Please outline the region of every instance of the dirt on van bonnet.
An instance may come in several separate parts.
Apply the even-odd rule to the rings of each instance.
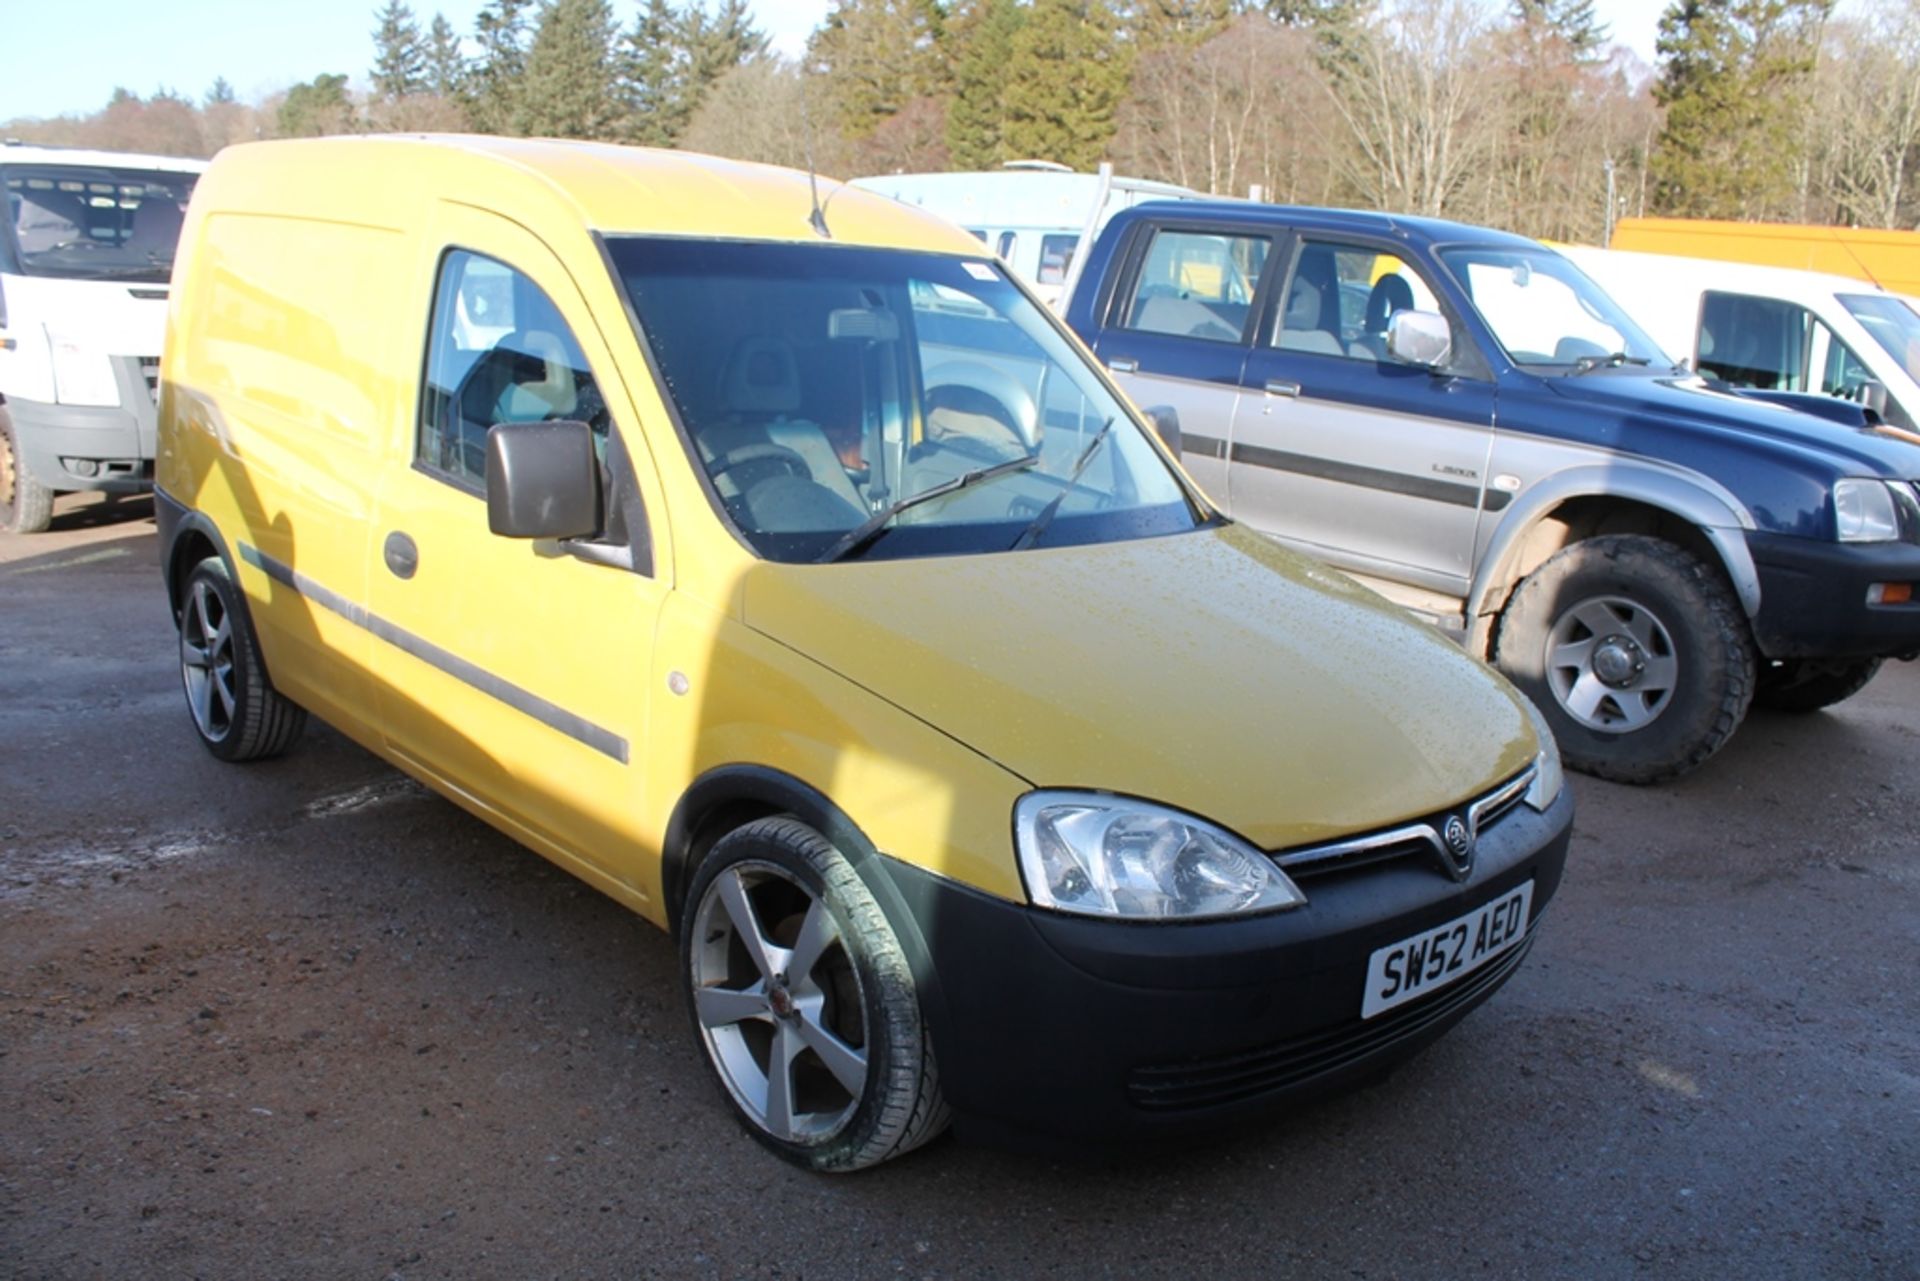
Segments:
[[[1022,1155],[946,1140],[864,1176],[824,1179],[781,1165],[735,1125],[698,1057],[665,936],[316,724],[284,761],[236,769],[202,751],[188,723],[146,506],[61,499],[53,534],[0,540],[0,1278],[942,1277],[1913,1277],[1920,1250],[1920,1008],[1920,812],[1912,803],[1920,745],[1920,667],[1896,664],[1841,709],[1807,718],[1757,714],[1718,759],[1677,786],[1639,790],[1574,779],[1580,811],[1566,880],[1516,978],[1437,1045],[1376,1086],[1233,1137],[1125,1159]]]

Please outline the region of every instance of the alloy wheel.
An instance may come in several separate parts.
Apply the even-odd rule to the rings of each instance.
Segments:
[[[1585,599],[1563,612],[1545,639],[1545,668],[1548,685],[1563,711],[1588,729],[1614,733],[1629,733],[1649,726],[1669,706],[1680,674],[1671,634],[1663,621],[1642,603],[1619,595]]]

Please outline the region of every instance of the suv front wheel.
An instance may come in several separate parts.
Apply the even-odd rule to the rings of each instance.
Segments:
[[[1732,591],[1715,569],[1684,549],[1655,537],[1613,534],[1579,542],[1556,553],[1523,581],[1502,613],[1492,660],[1545,714],[1568,766],[1620,782],[1654,783],[1690,772],[1719,750],[1745,717],[1755,687],[1755,662],[1749,630]]]

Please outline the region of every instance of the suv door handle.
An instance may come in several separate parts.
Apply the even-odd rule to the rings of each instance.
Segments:
[[[1276,379],[1266,381],[1264,388],[1265,392],[1270,395],[1291,398],[1296,398],[1301,394],[1302,388],[1300,384],[1291,380]]]
[[[1139,368],[1139,363],[1136,359],[1126,358],[1114,358],[1107,361],[1107,366],[1111,372],[1129,374],[1137,372]]]

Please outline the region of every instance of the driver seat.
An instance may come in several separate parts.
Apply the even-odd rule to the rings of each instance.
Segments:
[[[814,480],[862,511],[866,507],[822,428],[811,420],[791,416],[802,407],[803,396],[797,358],[792,345],[783,338],[751,335],[735,344],[722,372],[720,423],[699,433],[698,443],[703,459],[710,464],[731,451],[756,444],[772,444],[791,450],[804,460]],[[722,474],[715,483],[725,497],[733,497],[740,491],[736,475]]]

